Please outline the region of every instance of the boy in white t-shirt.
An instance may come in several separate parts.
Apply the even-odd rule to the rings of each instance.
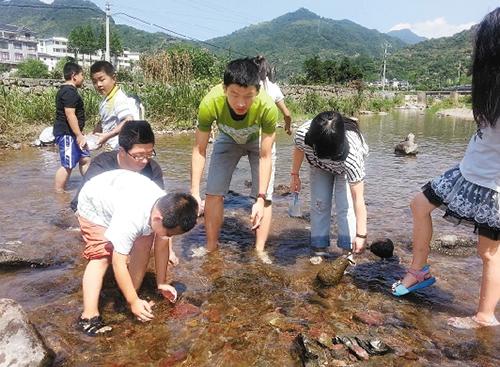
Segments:
[[[112,264],[117,283],[130,306],[133,314],[141,321],[150,321],[153,317],[151,303],[139,298],[137,292],[142,282],[149,260],[150,250],[154,242],[154,252],[157,284],[158,290],[163,296],[173,302],[176,297],[176,289],[166,283],[169,254],[169,237],[187,232],[192,229],[196,223],[198,208],[197,200],[189,194],[181,193],[173,193],[167,194],[148,178],[138,173],[127,170],[120,169],[105,172],[94,177],[85,184],[79,194],[78,207],[78,218],[85,245],[83,256],[89,260],[83,276],[83,311],[78,322],[78,327],[89,336],[105,333],[112,329],[103,322],[98,309],[98,302],[104,276],[109,264]]]
[[[105,97],[99,107],[99,112],[101,120],[100,125],[101,128],[97,127],[96,132],[102,130],[98,144],[100,146],[107,144],[108,149],[115,150],[119,148],[118,135],[122,126],[126,121],[133,120],[140,120],[141,116],[134,99],[126,95],[117,84],[115,70],[112,64],[106,61],[97,61],[90,67],[91,78],[94,86],[97,92]]]

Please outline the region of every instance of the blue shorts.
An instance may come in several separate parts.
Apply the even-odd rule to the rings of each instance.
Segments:
[[[76,141],[75,137],[68,135],[63,135],[55,137],[56,144],[58,145],[61,163],[62,166],[66,168],[73,169],[77,165],[81,158],[90,157],[90,153],[87,149],[81,150]]]

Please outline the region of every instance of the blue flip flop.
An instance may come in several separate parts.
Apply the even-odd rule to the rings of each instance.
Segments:
[[[430,269],[430,265],[426,265],[419,271],[411,269],[408,270],[408,273],[412,274],[417,280],[417,283],[407,288],[403,285],[401,280],[400,280],[392,285],[392,294],[399,297],[410,293],[427,287],[432,285],[436,282],[436,278],[429,275]]]

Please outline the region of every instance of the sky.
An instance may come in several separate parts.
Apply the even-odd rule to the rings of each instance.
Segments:
[[[204,40],[226,35],[247,26],[271,20],[286,13],[295,11],[302,7],[306,8],[322,17],[338,20],[347,19],[367,28],[374,29],[384,33],[396,29],[408,28],[418,35],[430,38],[450,36],[479,22],[487,13],[500,5],[500,0],[339,0],[311,0],[307,1],[293,0],[252,0],[246,1],[220,0],[110,0],[112,16],[116,23],[125,24],[151,32],[162,31],[159,28],[145,24],[119,13],[125,13],[141,19],[147,22],[156,24],[183,35],[200,40]],[[92,0],[99,8],[104,9],[106,0]],[[53,0],[41,0],[50,4]]]

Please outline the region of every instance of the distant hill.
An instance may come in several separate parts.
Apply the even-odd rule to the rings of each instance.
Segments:
[[[456,34],[451,37],[445,37],[424,41],[412,46],[397,50],[392,50],[387,61],[387,77],[408,80],[414,85],[419,85],[436,88],[441,88],[450,85],[470,83],[470,77],[468,76],[471,64],[472,50],[474,32],[475,26],[470,29]]]
[[[58,36],[67,38],[71,30],[80,25],[92,24],[99,28],[105,21],[105,13],[91,1],[83,0],[56,0],[51,4],[47,4],[37,0],[0,0],[0,23],[4,23],[21,26],[25,26],[36,32],[39,38]],[[142,51],[154,48],[177,40],[176,39],[162,32],[152,33],[136,29],[126,25],[116,25],[112,20],[112,28],[116,30],[120,36],[125,47],[135,51]],[[15,6],[22,5],[23,7]]]
[[[212,39],[208,42],[251,56],[258,54],[263,54],[273,63],[278,66],[278,76],[287,76],[301,71],[303,62],[307,59],[317,55],[321,58],[335,58],[341,56],[357,56],[382,57],[384,43],[392,44],[392,49],[396,50],[406,46],[403,41],[374,30],[368,29],[348,20],[334,20],[322,17],[304,8],[302,8],[294,12],[288,13],[272,20],[243,28],[226,36]]]
[[[411,45],[413,45],[423,41],[427,40],[427,38],[419,36],[411,31],[410,29],[402,29],[400,30],[396,30],[390,31],[386,33],[388,35],[399,39],[405,43]]]

